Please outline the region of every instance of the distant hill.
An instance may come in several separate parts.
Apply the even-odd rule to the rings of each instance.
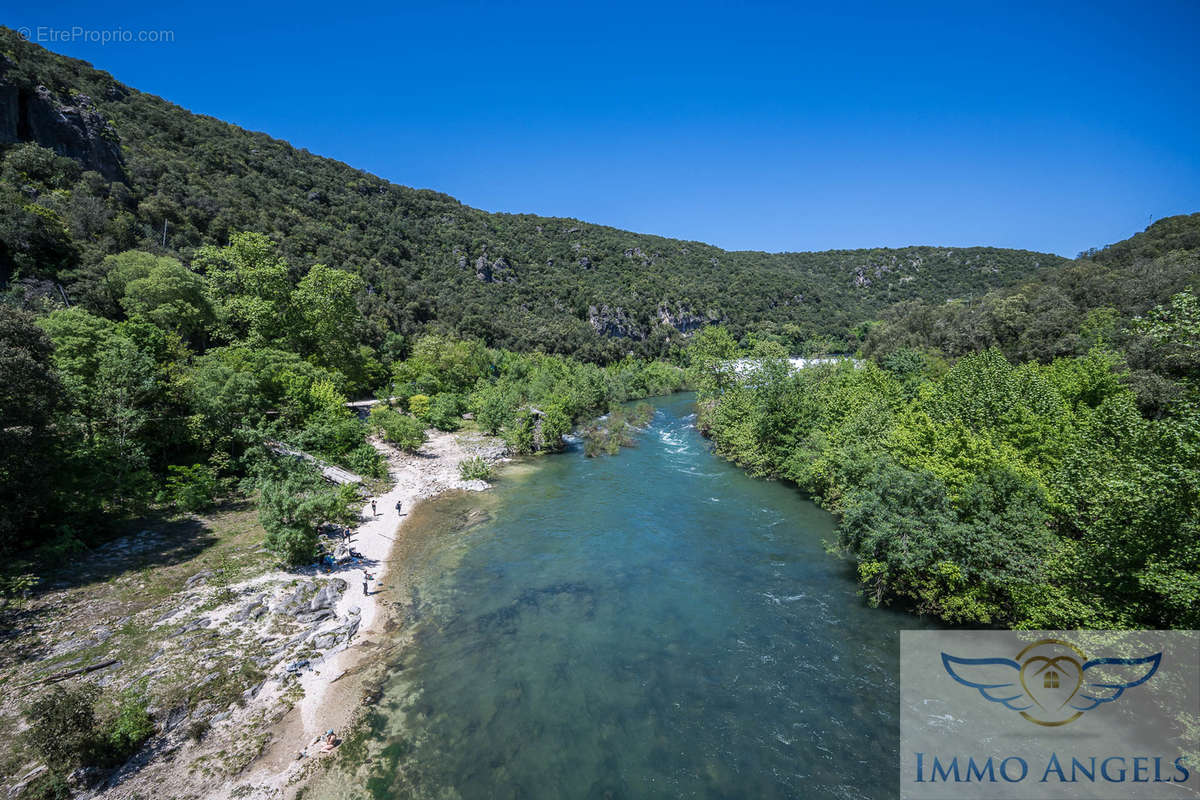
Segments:
[[[1200,212],[1187,215],[1181,215],[1159,219],[1144,230],[1125,240],[1097,249],[1093,249],[1080,254],[1081,258],[1104,264],[1125,264],[1141,259],[1151,259],[1175,251],[1200,249]]]
[[[387,332],[438,328],[479,336],[500,347],[568,352],[593,360],[608,360],[630,351],[659,355],[682,335],[707,322],[722,321],[738,336],[757,331],[793,344],[818,336],[843,339],[894,302],[976,296],[1073,263],[1056,255],[996,248],[915,247],[796,253],[729,252],[704,244],[624,231],[571,219],[485,213],[437,192],[399,186],[341,163],[185,109],[126,86],[86,63],[56,55],[0,27],[0,281],[29,302],[61,296],[56,281],[73,301],[111,315],[97,289],[103,256],[131,248],[168,252],[185,260],[202,244],[224,244],[232,232],[252,230],[273,236],[297,271],[318,262],[360,273],[367,283],[358,305],[370,323],[366,343],[377,347]]]
[[[1057,357],[1083,354],[1096,345],[1118,349],[1137,380],[1138,397],[1144,411],[1157,415],[1178,398],[1177,387],[1154,376],[1184,377],[1192,368],[1146,345],[1145,338],[1134,331],[1133,320],[1184,291],[1200,292],[1200,213],[1163,218],[1126,240],[1082,254],[1080,259],[1063,268],[1046,270],[1011,286],[996,288],[980,296],[943,302],[920,300],[899,303],[881,313],[882,323],[873,327],[862,348],[868,355],[882,359],[902,348],[916,348],[956,357],[996,346],[1011,360],[1048,362]]]

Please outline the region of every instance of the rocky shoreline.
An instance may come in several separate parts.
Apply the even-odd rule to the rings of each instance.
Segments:
[[[255,548],[254,564],[233,569],[224,560],[188,575],[162,598],[146,597],[162,591],[131,569],[103,584],[113,598],[86,597],[86,582],[61,598],[46,597],[46,609],[79,599],[79,618],[44,624],[46,670],[89,664],[101,653],[114,662],[86,677],[113,691],[135,690],[156,700],[150,711],[158,728],[154,737],[125,764],[113,770],[83,769],[71,779],[79,798],[282,798],[294,795],[316,763],[327,758],[306,745],[329,728],[345,737],[363,700],[365,674],[389,621],[378,589],[386,580],[388,556],[414,504],[452,489],[483,491],[488,483],[460,479],[458,464],[478,455],[493,463],[504,457],[504,444],[495,438],[471,433],[451,434],[431,431],[428,441],[415,456],[375,443],[388,458],[393,488],[376,499],[378,515],[367,504],[352,541],[361,558],[336,567],[313,567],[287,572],[269,569],[269,560]],[[108,558],[120,570],[131,553],[143,549],[148,562],[174,542],[153,546],[157,534],[145,531],[113,542],[93,554],[101,564]],[[6,782],[4,797],[16,797],[41,771],[24,764]],[[86,619],[106,620],[105,610],[132,612],[86,632],[60,630]],[[363,571],[371,573],[370,593],[363,594]],[[20,723],[10,718],[7,722],[15,733]],[[255,525],[248,510],[243,525]]]

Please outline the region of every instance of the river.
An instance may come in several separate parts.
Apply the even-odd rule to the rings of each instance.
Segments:
[[[849,564],[826,553],[823,543],[836,537],[831,517],[785,484],[754,479],[716,457],[694,427],[692,394],[656,399],[653,423],[617,456],[587,459],[579,448],[505,469],[492,492],[447,496],[422,505],[394,554],[398,599],[409,606],[411,643],[392,661],[361,757],[312,787],[306,797],[436,798],[888,798],[897,795],[898,629],[922,627],[917,617],[867,607],[858,595]]]

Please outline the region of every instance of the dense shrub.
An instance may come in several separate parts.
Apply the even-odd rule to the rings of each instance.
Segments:
[[[94,684],[86,683],[72,686],[55,685],[25,706],[24,714],[29,726],[23,735],[30,749],[54,770],[68,773],[75,767],[92,763],[97,755],[97,731],[96,704],[101,692]]]
[[[439,430],[446,431],[455,431],[461,427],[461,415],[463,411],[463,399],[458,395],[446,392],[434,396],[424,417],[426,422]]]
[[[103,726],[99,737],[103,750],[101,760],[109,766],[116,766],[123,763],[138,750],[155,732],[155,726],[147,710],[145,700],[132,693],[127,693],[123,695],[115,715]]]
[[[55,796],[61,784],[60,778],[80,766],[116,767],[127,760],[155,733],[155,726],[147,711],[145,701],[133,693],[122,694],[113,713],[103,721],[97,719],[97,706],[101,690],[92,683],[76,686],[54,686],[25,706],[24,713],[29,726],[23,735],[31,750],[42,759],[55,779],[45,781],[36,791],[37,796]]]
[[[1164,420],[1141,415],[1120,356],[1098,345],[1081,356],[1013,365],[995,348],[965,355],[947,369],[940,359],[909,348],[889,351],[881,368],[872,362],[791,370],[779,356],[765,356],[739,378],[722,377],[716,366],[729,358],[727,351],[696,372],[701,382],[699,426],[713,437],[717,451],[757,474],[789,478],[840,516],[840,546],[855,560],[865,596],[875,605],[895,601],[951,622],[1046,628],[1105,627],[1193,627],[1200,622],[1200,553],[1194,545],[1200,511],[1200,417],[1186,407]],[[1154,316],[1166,327],[1157,334],[1167,348],[1188,340],[1193,318],[1186,298]],[[1180,374],[1180,396],[1190,396],[1195,382]],[[592,449],[612,447],[600,439]]]
[[[426,440],[425,427],[417,418],[402,413],[383,405],[373,407],[370,416],[370,427],[384,440],[404,450],[415,452]]]
[[[218,481],[214,470],[206,464],[168,465],[164,489],[167,497],[171,503],[181,510],[191,512],[201,511],[211,504],[218,488]]]
[[[261,484],[259,502],[259,519],[267,533],[265,545],[286,564],[297,565],[310,562],[317,554],[318,528],[323,522],[344,521],[348,518],[348,501],[352,498],[353,486],[349,494],[326,483],[320,473],[308,465],[282,461],[277,472],[264,478]]]
[[[492,468],[490,463],[485,459],[478,456],[474,456],[463,460],[459,465],[460,477],[464,480],[490,480],[492,476]]]
[[[66,776],[58,771],[50,770],[35,778],[18,797],[17,800],[69,800],[74,795]]]
[[[387,473],[386,461],[376,449],[368,444],[361,444],[349,452],[345,457],[344,462],[348,468],[354,472],[367,477],[380,478],[386,477]]]
[[[606,415],[591,422],[581,429],[585,455],[593,457],[603,454],[616,455],[622,447],[632,446],[634,442],[632,434],[635,429],[646,426],[653,417],[653,407],[647,403],[638,403],[634,407],[614,405]]]
[[[432,400],[430,396],[425,394],[416,394],[409,398],[408,406],[410,414],[423,421],[428,421],[428,415],[431,409],[432,404]]]

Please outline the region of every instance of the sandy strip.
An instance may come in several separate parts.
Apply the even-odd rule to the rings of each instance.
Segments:
[[[316,747],[309,747],[307,758],[297,759],[295,754],[330,728],[341,735],[359,707],[362,697],[362,676],[356,668],[370,657],[371,646],[381,640],[387,615],[381,604],[387,593],[378,593],[386,578],[388,557],[396,541],[404,534],[404,523],[416,503],[452,489],[480,491],[490,487],[482,480],[464,481],[459,476],[459,463],[478,454],[493,462],[501,458],[504,446],[497,439],[477,434],[452,434],[430,430],[428,440],[417,455],[403,453],[378,442],[372,442],[387,458],[394,485],[390,491],[376,498],[376,512],[373,516],[370,501],[364,505],[360,524],[352,535],[353,548],[363,555],[367,567],[336,573],[350,584],[335,609],[338,617],[344,617],[354,605],[361,610],[361,627],[347,648],[325,657],[313,670],[300,675],[304,696],[274,730],[271,744],[245,777],[252,783],[272,786],[289,797],[300,787],[288,785],[317,753]],[[364,571],[372,574],[366,595],[363,591]]]

